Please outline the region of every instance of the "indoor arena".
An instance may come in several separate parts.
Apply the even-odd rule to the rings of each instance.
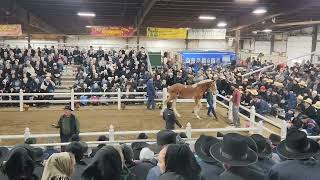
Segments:
[[[204,180],[320,180],[320,37],[319,0],[109,0],[0,0],[0,180]]]

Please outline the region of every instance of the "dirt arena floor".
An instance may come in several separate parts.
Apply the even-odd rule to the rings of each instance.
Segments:
[[[125,110],[117,110],[117,106],[111,106],[101,106],[81,107],[79,111],[75,111],[74,113],[79,119],[81,128],[81,132],[99,132],[108,131],[110,125],[114,126],[115,131],[131,131],[156,130],[164,128],[164,122],[159,109],[153,110],[148,110],[142,105],[128,105]],[[57,122],[59,118],[63,113],[63,106],[53,106],[46,108],[33,108],[26,112],[17,112],[18,108],[5,108],[0,109],[0,135],[6,135],[23,134],[26,127],[29,127],[32,134],[54,133],[58,133],[57,129],[51,127],[51,124]],[[200,114],[202,120],[196,119],[192,112],[192,103],[177,104],[177,108],[182,117],[178,119],[184,127],[189,121],[193,128],[223,128],[229,126],[227,116],[227,109],[220,106],[217,107],[218,120],[213,120],[206,116],[206,109],[204,105]],[[5,145],[10,145],[13,143],[18,143],[23,140],[3,140],[0,144]],[[245,122],[242,121],[242,126],[245,127]],[[199,135],[195,134],[193,135],[197,136]],[[41,139],[40,142],[44,142]]]

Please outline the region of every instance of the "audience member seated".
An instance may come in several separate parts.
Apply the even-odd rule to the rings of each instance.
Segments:
[[[290,179],[299,180],[303,180],[307,179],[314,180],[318,179],[320,176],[319,166],[320,167],[319,161],[317,161],[312,157],[319,153],[319,144],[315,141],[307,138],[306,134],[296,129],[288,131],[287,135],[285,140],[284,140],[277,146],[277,150],[281,156],[285,157],[287,160],[273,166],[270,171],[268,177],[269,180],[292,180]]]
[[[42,179],[52,180],[69,179],[70,179],[74,172],[75,165],[76,163],[74,155],[71,153],[65,152],[61,152],[63,153],[57,153],[50,156],[45,165],[42,177]]]
[[[91,155],[90,153],[90,157],[94,157],[98,150],[105,146],[105,144],[99,144],[98,146],[93,149]],[[104,135],[102,135],[98,137],[97,141],[109,141],[109,138]]]
[[[133,150],[134,157],[133,155],[134,160],[139,160],[141,150],[146,147],[148,147],[148,143],[144,142],[134,142],[131,145],[131,147]],[[140,133],[137,138],[138,139],[148,139],[148,136],[144,133]]]
[[[120,180],[120,175],[123,167],[121,157],[118,150],[115,148],[111,146],[104,146],[97,152],[92,161],[84,171],[82,175],[84,180],[100,180],[105,179]]]
[[[219,142],[220,142],[217,138],[210,136],[201,135],[197,140],[195,143],[195,152],[198,157],[199,164],[202,170],[201,174],[205,180],[218,179],[219,179],[220,174],[224,171],[222,164],[215,159],[210,155],[210,151],[209,151],[211,146]]]

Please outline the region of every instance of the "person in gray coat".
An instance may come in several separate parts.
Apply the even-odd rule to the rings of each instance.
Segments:
[[[210,147],[210,153],[215,159],[223,164],[226,170],[220,175],[220,180],[261,180],[265,179],[264,173],[257,168],[253,167],[252,164],[256,163],[258,158],[257,154],[253,150],[248,147],[248,137],[235,133],[230,133],[225,135],[224,135],[222,144],[221,142],[215,144]]]
[[[285,140],[284,140],[277,146],[277,150],[281,156],[285,157],[287,160],[273,166],[270,171],[268,175],[268,180],[319,180],[320,176],[320,162],[312,158],[319,153],[319,144],[315,141],[311,139],[307,138],[305,133],[296,129],[293,129],[288,131],[287,135]]]

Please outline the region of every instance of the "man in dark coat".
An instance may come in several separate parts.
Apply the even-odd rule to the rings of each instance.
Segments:
[[[213,101],[214,103],[213,96],[212,92],[209,88],[206,94],[206,99],[209,106],[208,109],[207,115],[211,117],[212,117],[212,115],[216,118],[214,119],[218,119],[214,108]]]
[[[302,113],[304,114],[310,118],[312,119],[316,119],[317,118],[316,115],[316,111],[314,107],[313,105],[312,107],[312,100],[309,98],[304,101],[305,111]]]
[[[231,133],[224,135],[222,143],[217,143],[210,147],[210,154],[217,160],[224,164],[224,166],[226,169],[220,176],[220,180],[262,180],[266,178],[263,172],[257,168],[253,167],[252,164],[256,163],[258,158],[257,154],[252,150],[248,146],[248,137],[246,137],[236,133]]]
[[[148,95],[147,109],[150,109],[150,105],[151,107],[154,111],[155,107],[155,88],[154,83],[152,78],[150,78],[147,82],[147,97]]]
[[[53,124],[52,126],[60,129],[60,136],[61,142],[69,142],[70,138],[74,135],[79,135],[80,129],[80,125],[78,120],[71,112],[73,111],[70,106],[66,106],[64,109],[64,115],[61,116],[58,122],[58,124]]]
[[[268,180],[304,180],[308,179],[311,180],[315,180],[319,179],[320,175],[319,166],[320,168],[320,163],[313,158],[312,157],[319,153],[319,144],[315,141],[311,139],[308,139],[305,133],[296,129],[291,129],[287,134],[286,139],[281,142],[277,147],[277,151],[284,157],[288,160],[275,165],[272,167],[268,175]]]
[[[211,156],[209,150],[211,146],[219,142],[220,142],[217,138],[210,136],[201,135],[199,139],[195,142],[195,151],[200,160],[199,164],[202,170],[201,174],[204,179],[205,180],[219,179],[219,174],[223,173],[224,169],[221,163],[216,160],[212,157]]]
[[[182,127],[182,126],[178,120],[177,119],[173,110],[172,109],[172,102],[167,102],[167,107],[164,111],[163,114],[163,118],[165,121],[166,122],[165,129],[170,130],[174,130],[175,128],[175,124],[177,124],[181,129]]]

